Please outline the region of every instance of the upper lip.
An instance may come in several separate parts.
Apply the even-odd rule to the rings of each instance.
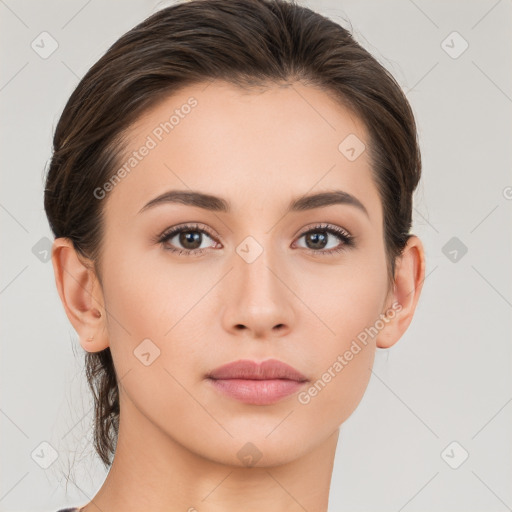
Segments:
[[[260,363],[250,360],[239,360],[221,366],[210,372],[207,376],[212,379],[246,379],[255,380],[278,379],[284,379],[293,380],[301,382],[309,380],[304,375],[290,365],[276,359],[268,359]]]

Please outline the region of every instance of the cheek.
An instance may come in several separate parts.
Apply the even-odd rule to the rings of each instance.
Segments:
[[[367,327],[374,324],[381,314],[387,289],[385,256],[379,257],[380,251],[376,250],[370,255],[361,252],[353,253],[339,264],[302,268],[298,269],[300,278],[296,278],[297,294],[308,307],[307,322],[303,327],[307,329],[314,325],[322,339],[326,340],[328,346],[341,349]]]
[[[157,320],[159,312],[155,305],[162,302],[158,296],[158,290],[152,289],[152,280],[147,268],[134,251],[130,251],[131,243],[121,243],[113,237],[106,239],[110,242],[105,248],[102,261],[104,272],[103,291],[108,322],[108,333],[111,350],[118,374],[123,375],[140,361],[136,359],[134,353],[144,340],[156,340],[160,329]]]
[[[309,431],[322,430],[322,436],[326,436],[345,422],[357,408],[364,394],[371,376],[371,368],[373,363],[374,351],[373,346],[359,347],[359,352],[352,355],[350,361],[344,358],[345,351],[332,355],[326,363],[325,370],[317,375],[317,379],[297,395],[297,402],[298,414],[295,414],[295,419],[301,419],[304,423],[304,430]],[[338,355],[342,356],[339,361]]]
[[[104,263],[105,275],[103,286],[108,322],[108,330],[111,350],[118,373],[122,375],[134,369],[146,368],[139,357],[144,353],[150,353],[146,358],[155,359],[151,366],[160,367],[159,377],[154,381],[157,390],[159,380],[170,377],[162,368],[178,374],[188,368],[193,368],[201,348],[199,331],[200,327],[197,317],[203,310],[204,305],[201,299],[211,285],[211,278],[200,279],[194,274],[193,265],[171,265],[167,259],[161,256],[156,258],[140,253],[123,253],[112,246],[110,252],[105,251]],[[186,379],[191,380],[189,374]]]
[[[153,336],[158,339],[164,339],[165,335],[190,307],[193,301],[197,302],[201,295],[201,279],[193,279],[194,275],[178,264],[172,265],[157,249],[136,251],[132,253],[118,253],[113,246],[109,255],[105,257],[105,299],[110,311],[133,335],[147,337]]]
[[[190,322],[186,315],[200,295],[192,281],[184,279],[183,272],[168,266],[164,277],[163,269],[150,265],[142,257],[116,256],[112,252],[104,284],[105,303],[108,310],[108,330],[111,350],[125,406],[126,414],[131,417],[138,416],[129,408],[134,406],[146,416],[164,425],[173,425],[173,429],[188,433],[187,419],[196,405],[186,390],[195,393],[196,375],[190,373],[190,368],[198,368],[197,362],[200,358],[200,346],[189,342],[196,337],[190,332]],[[193,414],[201,415],[199,409]]]
[[[363,396],[369,381],[375,353],[376,336],[383,324],[381,318],[382,309],[387,286],[384,255],[381,259],[374,255],[367,258],[353,259],[350,265],[331,266],[323,276],[315,275],[314,279],[303,277],[298,295],[303,299],[315,316],[308,312],[302,330],[318,340],[311,354],[312,365],[317,370],[316,379],[297,401],[309,410],[309,415],[330,422],[331,426],[343,423],[355,409]]]
[[[330,300],[318,305],[323,314],[323,319],[331,330],[327,330],[322,326],[324,336],[315,336],[320,341],[314,345],[316,350],[311,351],[311,360],[314,361],[315,374],[310,386],[297,396],[298,402],[305,408],[307,420],[316,423],[321,422],[333,429],[340,425],[354,412],[361,400],[367,387],[371,374],[375,352],[375,338],[371,329],[380,313],[379,307],[380,301],[366,289],[360,286],[349,287],[347,283],[342,292],[328,294]]]

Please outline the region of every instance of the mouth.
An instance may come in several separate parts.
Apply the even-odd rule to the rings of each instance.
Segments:
[[[220,367],[207,374],[207,379],[211,382],[215,389],[225,395],[247,404],[260,405],[270,405],[296,392],[310,381],[304,375],[294,368],[276,359],[270,359],[259,363],[249,360],[239,360]]]

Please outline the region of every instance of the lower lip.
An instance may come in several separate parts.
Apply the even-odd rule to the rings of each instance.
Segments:
[[[283,379],[256,380],[238,379],[209,379],[216,388],[223,393],[244,403],[256,405],[267,405],[275,403],[281,399],[298,391],[306,382]]]

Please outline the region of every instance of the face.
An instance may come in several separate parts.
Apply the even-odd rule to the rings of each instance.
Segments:
[[[372,177],[368,151],[360,151],[369,138],[362,122],[323,91],[296,83],[291,87],[273,85],[264,90],[243,91],[222,81],[188,87],[161,102],[129,129],[125,172],[118,172],[118,180],[107,183],[104,210],[105,227],[101,265],[103,298],[106,311],[109,343],[120,384],[121,422],[136,412],[174,441],[209,460],[242,466],[238,451],[249,441],[260,451],[262,464],[279,464],[301,456],[329,437],[355,410],[369,382],[377,337],[365,335],[371,327],[381,326],[388,292],[381,202]],[[272,358],[285,362],[308,378],[290,394],[265,405],[244,402],[220,391],[207,376],[214,368],[241,359],[260,362]],[[164,200],[161,195],[173,191],[204,194],[220,199],[195,199]],[[306,196],[343,191],[330,200],[305,201]],[[339,199],[353,197],[353,202]]]

